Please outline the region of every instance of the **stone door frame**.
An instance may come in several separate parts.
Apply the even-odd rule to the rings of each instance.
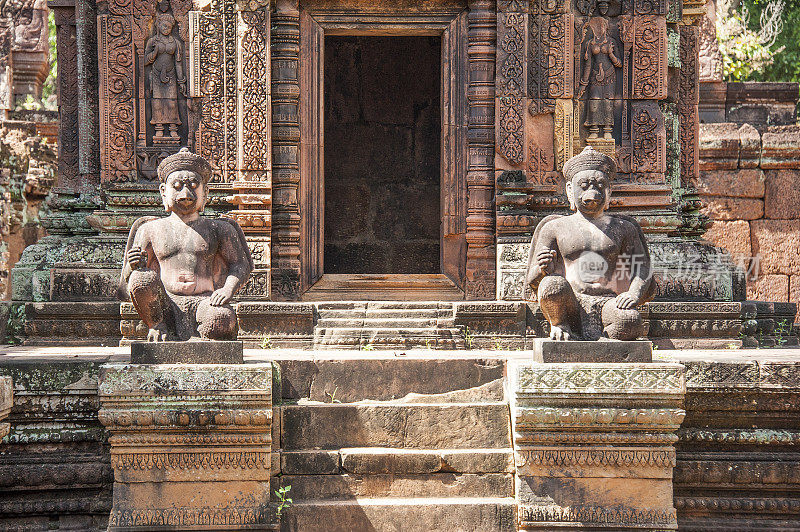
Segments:
[[[468,127],[469,105],[467,94],[469,81],[468,56],[468,9],[454,8],[414,13],[402,12],[359,12],[332,10],[317,10],[312,7],[300,10],[300,108],[300,131],[301,143],[299,203],[300,207],[301,291],[307,290],[323,276],[324,234],[324,74],[324,35],[359,36],[441,36],[441,141],[440,176],[441,246],[440,259],[442,272],[463,290],[467,256],[466,232],[467,226],[467,203]]]

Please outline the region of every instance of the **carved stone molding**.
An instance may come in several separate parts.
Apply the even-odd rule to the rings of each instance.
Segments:
[[[509,379],[513,390],[512,407],[519,526],[521,530],[548,529],[580,530],[597,527],[616,529],[642,528],[664,530],[677,530],[677,520],[672,501],[672,476],[676,463],[676,433],[684,419],[683,400],[686,390],[683,365],[662,363],[640,364],[520,364],[509,367]]]
[[[100,398],[99,420],[110,432],[111,464],[114,470],[113,506],[108,530],[151,529],[155,526],[186,527],[199,530],[213,530],[223,526],[228,530],[253,529],[278,530],[274,509],[270,507],[272,396],[272,366],[268,364],[224,365],[139,365],[107,364],[101,368],[98,390]]]

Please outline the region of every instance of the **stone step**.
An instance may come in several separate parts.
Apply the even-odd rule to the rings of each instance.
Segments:
[[[385,401],[399,399],[411,394],[437,395],[438,400],[444,394],[469,391],[471,396],[480,398],[468,402],[502,402],[503,362],[497,359],[453,358],[362,358],[353,359],[280,360],[281,376],[281,395],[284,400],[293,401],[304,399],[322,402],[330,402],[332,397],[344,403],[366,400]],[[498,390],[480,390],[484,385],[499,382]]]
[[[369,316],[365,318],[322,318],[318,320],[317,327],[322,328],[346,328],[385,329],[416,328],[424,329],[429,328],[435,328],[437,325],[437,317],[391,318],[374,318]]]
[[[422,310],[431,309],[435,310],[440,309],[452,309],[453,307],[452,303],[441,302],[437,301],[371,301],[367,303],[367,311],[386,310]]]
[[[509,473],[475,474],[436,473],[434,474],[399,475],[356,475],[352,474],[330,475],[291,475],[283,474],[280,478],[280,486],[291,486],[290,494],[294,502],[321,500],[346,500],[363,497],[378,498],[421,497],[451,498],[456,497],[514,497],[513,475]]]
[[[355,310],[359,309],[364,310],[366,309],[367,302],[363,301],[330,301],[328,302],[320,302],[316,304],[318,311],[341,310]]]
[[[409,449],[506,449],[511,448],[510,415],[507,403],[433,404],[314,404],[287,405],[280,407],[283,439],[282,446],[285,451],[324,449],[338,449],[350,447],[387,447]]]
[[[434,318],[453,317],[453,309],[369,309],[365,312],[365,317],[370,318],[400,319],[407,318]]]
[[[383,532],[427,532],[436,531],[459,532],[510,532],[515,530],[515,519],[516,507],[514,497],[494,498],[355,498],[350,500],[295,502],[282,516],[281,531],[324,532],[347,532],[360,531]]]
[[[314,346],[318,349],[344,349],[369,346],[373,349],[404,349],[417,348],[440,349],[460,349],[465,347],[465,341],[463,331],[458,327],[423,327],[377,328],[335,327],[331,328],[319,327],[315,329],[314,340]]]
[[[461,474],[514,473],[513,452],[512,448],[488,449],[439,449],[435,450],[395,448],[369,447],[367,448],[347,448],[327,450],[281,451],[280,457],[282,474],[295,475],[337,475],[341,474],[362,475],[415,475],[447,473]]]

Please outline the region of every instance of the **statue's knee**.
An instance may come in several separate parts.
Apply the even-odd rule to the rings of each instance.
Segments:
[[[146,295],[153,295],[157,294],[158,286],[160,282],[158,275],[154,270],[148,269],[136,270],[131,273],[128,280],[128,290],[132,298],[137,298]]]
[[[552,275],[544,277],[540,283],[537,291],[538,301],[559,300],[569,296],[572,291],[572,289],[568,282],[564,277]]]
[[[238,324],[235,310],[231,307],[227,305],[223,306],[212,306],[209,299],[204,299],[197,308],[196,317],[198,328],[198,332],[202,338],[221,340],[235,340],[238,332]]]
[[[603,306],[602,313],[602,322],[604,326],[604,331],[609,338],[620,340],[633,340],[645,335],[647,331],[644,330],[644,323],[638,310],[636,309],[621,309],[616,306],[615,300],[611,300]]]

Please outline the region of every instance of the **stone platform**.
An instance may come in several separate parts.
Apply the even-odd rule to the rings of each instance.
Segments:
[[[532,349],[534,340],[548,337],[549,326],[535,302],[507,301],[381,301],[253,302],[244,301],[237,304],[239,323],[239,339],[248,347],[319,349],[476,349]],[[647,339],[660,349],[715,349],[745,347],[797,346],[798,336],[786,325],[794,322],[797,309],[795,303],[679,301],[653,301],[640,308],[648,329]],[[27,345],[116,345],[146,338],[147,331],[130,303],[114,303],[38,302],[25,305]]]
[[[310,351],[278,349],[244,349],[245,366],[274,362],[271,440],[270,492],[288,485],[294,505],[282,513],[282,530],[482,530],[516,530],[519,507],[514,486],[519,477],[515,461],[509,376],[512,364],[531,364],[531,351],[469,350]],[[680,351],[659,349],[653,352],[654,365],[681,363],[685,368],[684,418],[673,437],[672,502],[680,531],[800,530],[800,459],[796,450],[800,442],[800,350],[708,350]],[[0,528],[105,530],[111,512],[113,477],[108,433],[99,422],[98,380],[103,363],[128,363],[128,348],[46,348],[18,347],[0,349],[0,374],[14,378],[14,407],[9,417],[11,431],[0,447]]]

